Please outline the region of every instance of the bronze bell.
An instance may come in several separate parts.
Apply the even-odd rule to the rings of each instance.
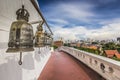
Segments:
[[[44,43],[46,47],[48,44],[48,34],[45,30],[44,35]]]
[[[44,45],[45,39],[44,38],[44,34],[42,26],[43,22],[42,24],[39,24],[37,28],[37,30],[35,36],[35,47],[43,47]]]
[[[45,45],[47,46],[51,46],[52,44],[52,42],[53,40],[51,35],[45,31]]]
[[[52,46],[53,44],[53,39],[51,35],[50,34],[49,41],[49,45]]]
[[[28,23],[29,17],[30,16],[27,10],[25,8],[24,10],[24,5],[22,5],[22,8],[18,9],[16,13],[17,17],[17,21],[13,22],[10,29],[9,38],[8,48],[6,52],[16,52],[20,51],[20,53],[28,51],[33,51],[34,50],[33,45],[33,37],[34,37],[33,33],[33,29],[31,25],[31,24]],[[22,55],[21,53],[20,57]]]
[[[50,34],[47,34],[47,45],[50,45],[51,44],[50,39]]]
[[[18,9],[16,13],[17,15],[17,21],[13,22],[11,26],[9,37],[9,41],[8,45],[9,49],[8,47],[7,52],[11,52],[24,51],[22,52],[27,51],[33,51],[34,50],[33,47],[33,29],[31,25],[31,24],[28,23],[29,14],[27,10],[23,8],[25,7],[23,5],[21,9],[20,7],[19,11]]]

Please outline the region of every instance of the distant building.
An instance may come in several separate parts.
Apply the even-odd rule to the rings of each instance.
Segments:
[[[97,50],[99,47],[96,45],[83,43],[79,45],[81,46],[80,47],[92,49]]]
[[[120,37],[118,37],[117,40],[118,41],[120,42]]]
[[[115,54],[117,51],[118,50],[105,50],[105,53],[107,57],[112,58]]]
[[[120,55],[118,51],[116,50],[105,50],[105,53],[107,57],[111,58],[115,56],[120,59]]]
[[[76,43],[76,47],[81,47],[81,43]]]
[[[71,48],[72,47],[76,47],[78,45],[75,43],[70,43]]]
[[[61,47],[59,46],[63,46],[63,41],[54,41],[54,46]]]
[[[98,48],[98,47],[94,45],[87,46],[89,47],[87,48],[92,49],[97,50]]]
[[[117,54],[116,52],[115,56],[120,59],[120,54]]]
[[[120,37],[118,37],[116,43],[116,44],[120,44]]]

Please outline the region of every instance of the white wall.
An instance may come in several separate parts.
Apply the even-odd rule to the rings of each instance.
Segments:
[[[39,76],[41,72],[48,60],[51,54],[49,50],[50,49],[43,47],[45,48],[41,48],[40,50],[41,52],[39,55],[39,49],[35,48],[35,51],[33,52],[29,52],[23,53],[23,57],[22,58],[23,64],[21,65],[18,64],[19,58],[19,53],[5,53],[5,50],[7,49],[1,49],[0,52],[0,80],[37,80],[37,79]]]

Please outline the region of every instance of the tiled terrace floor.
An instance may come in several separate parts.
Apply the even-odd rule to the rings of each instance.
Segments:
[[[49,60],[43,70],[38,80],[103,80],[98,74],[86,66],[82,63],[71,56],[63,52],[53,52]]]

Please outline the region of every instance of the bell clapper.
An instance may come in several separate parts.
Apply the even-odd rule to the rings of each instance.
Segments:
[[[38,54],[40,54],[41,53],[40,48],[39,46],[39,49]]]
[[[22,52],[20,52],[20,59],[18,63],[20,65],[22,65]]]

